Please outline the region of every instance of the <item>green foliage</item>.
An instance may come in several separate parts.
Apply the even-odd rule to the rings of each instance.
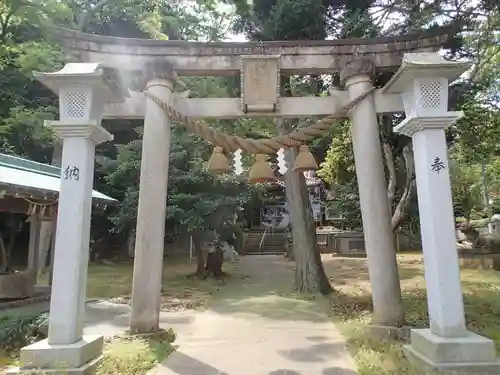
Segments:
[[[370,11],[373,1],[369,0],[359,0],[357,1],[353,1],[345,2],[345,11],[343,17],[341,17],[341,23],[339,26],[340,29],[339,38],[346,38],[355,36],[358,37],[374,37],[380,34],[380,29],[373,21]]]
[[[232,225],[241,208],[251,198],[250,187],[246,182],[238,178],[232,177],[217,177],[203,169],[204,158],[208,157],[207,147],[198,139],[184,131],[182,127],[173,128],[170,155],[169,186],[167,205],[167,228],[174,233],[184,230],[195,232],[211,229],[219,229]],[[119,205],[119,210],[112,218],[116,231],[126,232],[135,226],[138,199],[141,141],[132,141],[127,145],[119,147],[118,159],[107,166],[109,173],[106,179],[110,186],[120,189],[127,183],[128,187]]]
[[[0,143],[1,151],[25,157],[42,162],[50,162],[52,153],[52,131],[43,128],[43,120],[51,119],[57,114],[55,96],[34,80],[31,74],[32,70],[43,71],[51,71],[61,67],[64,57],[61,49],[54,47],[42,39],[40,30],[53,20],[58,19],[65,12],[55,12],[60,7],[56,2],[48,1],[41,3],[11,0],[3,3],[0,7],[0,26],[1,30],[0,47]]]
[[[307,39],[320,40],[326,38],[326,24],[325,13],[327,8],[322,0],[260,0],[250,3],[243,1],[234,1],[238,16],[234,26],[235,31],[246,33],[249,38],[255,40],[303,40]]]
[[[341,229],[352,230],[356,230],[362,228],[362,222],[360,204],[357,181],[356,179],[352,179],[351,181],[340,184],[335,184],[330,186],[331,190],[335,192],[335,199],[326,203],[327,205],[333,208],[341,215],[342,219],[336,222],[335,225]]]
[[[324,14],[325,10],[322,0],[278,0],[271,10],[264,29],[263,39],[276,40],[285,40],[324,39],[326,35],[325,30],[325,21]]]
[[[320,168],[317,173],[328,185],[338,184],[343,184],[355,178],[354,156],[350,134],[350,125],[349,121],[341,121],[331,129],[332,139],[331,144],[326,154],[325,160],[320,164]]]
[[[2,121],[0,119],[0,144],[3,152],[25,157],[42,162],[50,162],[52,154],[52,145],[53,135],[50,129],[43,127],[43,120],[53,118],[55,110],[53,106],[47,107],[40,107],[36,109],[32,109],[21,106],[17,106],[10,109],[9,117]]]
[[[481,210],[483,207],[482,195],[481,174],[480,166],[476,165],[468,165],[459,160],[450,160],[450,173],[455,213],[459,216],[464,216],[468,222],[469,221],[473,212]]]
[[[60,48],[49,44],[45,42],[33,41],[28,41],[19,45],[15,62],[15,63],[21,73],[25,74],[28,79],[32,79],[32,71],[49,72],[62,68],[63,62],[65,58],[64,54]]]
[[[15,352],[25,346],[47,337],[48,329],[48,316],[47,312],[42,314],[33,316],[12,317],[8,316],[0,317],[0,348],[7,353]]]

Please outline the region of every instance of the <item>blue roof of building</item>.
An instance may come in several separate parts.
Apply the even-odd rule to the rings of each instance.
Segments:
[[[58,194],[60,190],[60,181],[61,169],[57,167],[32,161],[27,159],[0,153],[0,189],[10,189],[14,190],[19,189],[28,191],[36,196],[36,192],[42,192],[42,195],[51,195]],[[112,202],[116,200],[93,189],[93,199]]]

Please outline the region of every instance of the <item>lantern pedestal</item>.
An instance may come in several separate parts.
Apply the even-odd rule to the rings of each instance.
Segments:
[[[62,345],[49,344],[48,340],[43,340],[27,346],[21,349],[20,357],[23,367],[10,369],[6,374],[62,374],[81,375],[92,374],[99,363],[102,359],[103,343],[103,336],[83,336],[82,339],[72,344]]]
[[[462,337],[444,337],[433,334],[430,329],[413,329],[411,332],[411,345],[404,345],[404,352],[410,362],[423,369],[430,372],[437,370],[444,372],[449,372],[461,374],[498,374],[500,371],[500,361],[496,357],[495,343],[491,340],[466,330]]]

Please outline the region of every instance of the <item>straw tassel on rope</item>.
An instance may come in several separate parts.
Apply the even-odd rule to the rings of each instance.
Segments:
[[[214,173],[227,173],[232,171],[230,163],[227,157],[225,156],[223,148],[219,146],[214,148],[212,155],[208,161],[207,170]]]
[[[268,154],[256,154],[256,160],[249,172],[249,180],[254,183],[275,181],[276,179],[275,175],[271,167],[268,162]]]
[[[307,145],[300,145],[299,152],[294,162],[293,171],[300,171],[302,172],[314,170],[314,171],[318,169],[318,165],[314,157],[310,151]]]

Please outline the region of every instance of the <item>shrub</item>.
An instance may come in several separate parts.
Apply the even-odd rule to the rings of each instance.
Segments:
[[[48,314],[46,313],[36,315],[17,317],[8,316],[0,318],[0,348],[7,353],[11,353],[17,351],[21,348],[34,342],[46,338],[48,331]]]

